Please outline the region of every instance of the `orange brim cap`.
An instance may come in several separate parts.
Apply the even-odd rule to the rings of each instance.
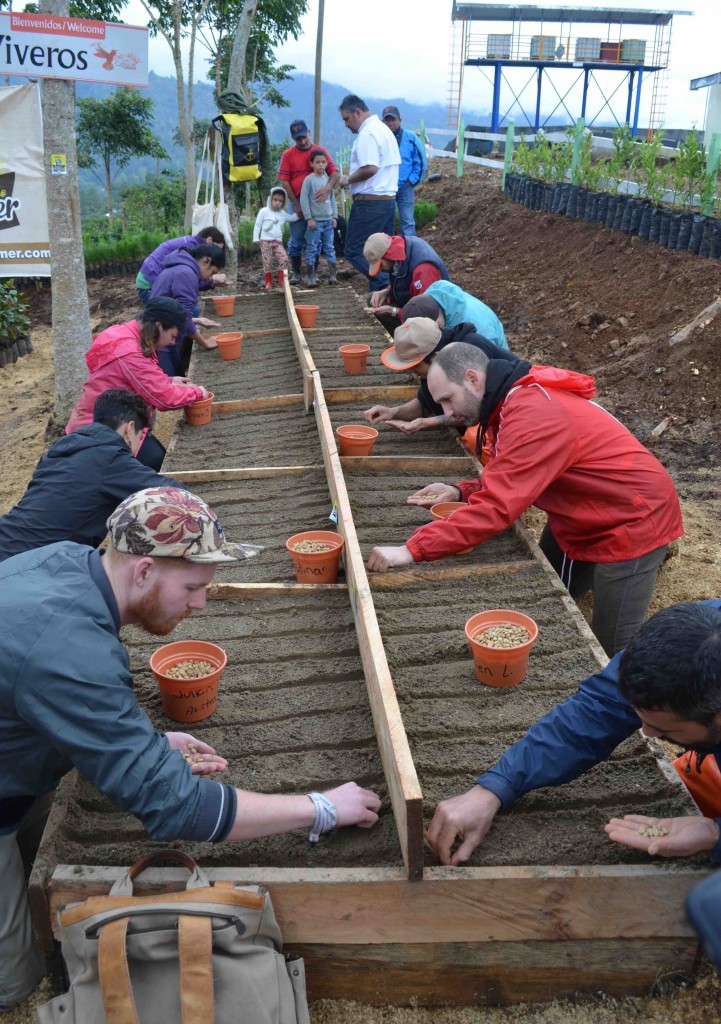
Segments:
[[[409,369],[423,362],[424,357],[417,358],[411,362],[401,362],[395,346],[391,346],[382,353],[380,358],[383,364],[388,368],[392,370],[402,370]]]
[[[380,271],[381,267],[381,260],[379,260],[373,264],[369,264],[369,268],[368,272],[369,276],[374,276]]]

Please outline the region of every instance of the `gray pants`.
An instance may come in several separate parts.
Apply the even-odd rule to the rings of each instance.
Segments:
[[[0,1011],[28,998],[45,974],[45,959],[35,939],[28,905],[25,863],[32,864],[52,801],[52,793],[36,801],[17,832],[0,836],[0,955]]]
[[[539,542],[541,549],[574,599],[589,590],[593,590],[593,608],[592,629],[609,658],[626,646],[644,621],[652,595],[658,571],[665,558],[668,545],[664,545],[638,558],[613,563],[595,563],[569,559],[559,546],[547,525]]]

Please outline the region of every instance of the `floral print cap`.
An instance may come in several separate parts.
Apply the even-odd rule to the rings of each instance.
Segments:
[[[112,547],[117,551],[140,556],[183,558],[194,563],[216,563],[244,560],[260,553],[264,548],[258,545],[227,542],[220,523],[212,509],[198,496],[186,490],[170,487],[154,487],[133,493],[120,504],[107,521]]]

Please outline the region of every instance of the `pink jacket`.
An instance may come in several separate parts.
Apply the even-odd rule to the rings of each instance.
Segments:
[[[140,324],[134,320],[107,329],[96,336],[85,357],[89,372],[81,395],[73,409],[65,430],[66,434],[93,421],[93,408],[96,398],[105,391],[111,389],[124,389],[140,395],[151,409],[165,410],[181,408],[204,397],[202,389],[193,385],[175,385],[161,368],[156,355],[144,356],[140,348]]]

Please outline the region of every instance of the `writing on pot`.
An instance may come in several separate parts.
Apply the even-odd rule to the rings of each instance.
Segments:
[[[211,689],[214,684],[204,686],[199,688],[194,688],[183,690],[179,690],[174,692],[173,696],[179,699],[197,699],[208,693],[209,689]]]
[[[325,575],[327,571],[327,567],[301,566],[296,570],[302,575],[306,575],[310,574],[316,576]]]
[[[208,697],[203,701],[188,705],[184,710],[185,717],[189,719],[204,712],[209,712],[215,710],[217,703],[217,695],[213,695]]]
[[[478,664],[477,669],[479,672],[488,676],[493,677],[498,675],[498,666],[490,667],[488,665]],[[502,678],[509,678],[514,675],[515,667],[504,663],[501,675]]]

